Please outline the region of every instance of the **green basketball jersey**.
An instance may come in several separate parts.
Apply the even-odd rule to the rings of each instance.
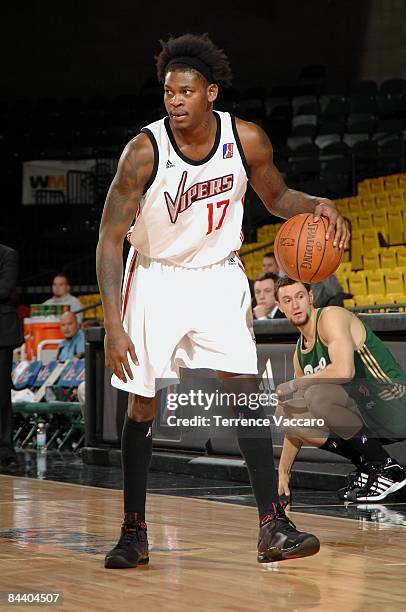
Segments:
[[[385,383],[389,383],[397,379],[406,379],[406,373],[400,366],[384,343],[377,337],[367,324],[360,320],[366,332],[365,340],[361,347],[354,351],[355,378],[359,378],[369,380],[375,380]],[[318,308],[316,315],[315,340],[314,346],[309,350],[304,349],[302,345],[303,341],[303,335],[299,338],[296,351],[299,363],[305,375],[322,370],[331,362],[329,357],[328,348],[319,337],[318,330],[318,324],[323,308]]]
[[[347,392],[356,402],[366,423],[382,438],[395,439],[406,439],[406,374],[384,343],[375,335],[368,325],[359,319],[365,330],[365,339],[362,345],[354,351],[355,374],[353,380],[343,386]],[[331,362],[329,357],[328,348],[321,339],[318,332],[318,322],[323,309],[319,308],[316,313],[315,342],[311,349],[304,349],[302,334],[297,342],[296,353],[299,364],[305,375],[309,375],[325,369]]]

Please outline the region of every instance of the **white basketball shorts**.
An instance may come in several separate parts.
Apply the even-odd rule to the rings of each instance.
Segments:
[[[158,382],[165,379],[179,379],[179,367],[194,368],[204,368],[242,374],[257,374],[257,358],[253,327],[250,290],[247,278],[238,256],[233,253],[226,259],[213,265],[193,269],[174,265],[165,261],[152,259],[141,255],[131,248],[127,262],[123,286],[122,316],[124,328],[133,342],[139,363],[137,367],[129,357],[133,378],[125,383],[113,374],[111,383],[117,388],[146,397],[153,397],[157,389],[166,385]]]

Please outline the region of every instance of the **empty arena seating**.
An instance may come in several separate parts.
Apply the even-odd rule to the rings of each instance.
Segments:
[[[44,365],[39,361],[33,361],[19,364],[13,368],[13,380],[14,388],[12,396],[12,403],[14,418],[13,444],[17,448],[36,448],[36,432],[37,426],[40,421],[44,422],[47,433],[46,449],[53,449],[62,450],[66,449],[75,450],[83,444],[84,436],[84,424],[80,404],[77,398],[77,387],[84,379],[84,359],[61,363],[54,361]]]
[[[353,298],[345,301],[346,306],[351,307],[406,303],[406,174],[401,173],[382,177],[367,179],[358,184],[358,195],[350,197],[336,199],[335,203],[340,211],[351,223],[352,232],[350,249],[344,253],[343,261],[336,273],[344,292],[353,294]],[[262,270],[262,257],[268,251],[272,251],[275,236],[281,223],[261,226],[257,232],[257,242],[245,245],[240,253],[242,257],[249,277],[254,279]]]
[[[339,199],[335,202],[341,213],[350,219],[353,230],[350,266],[342,264],[337,273],[341,284],[354,294],[354,298],[345,304],[353,306],[406,303],[406,297],[406,188],[406,173],[368,179],[358,183],[358,196]]]
[[[322,79],[314,88],[299,82],[281,87],[257,87],[242,92],[232,89],[223,92],[216,107],[257,123],[269,134],[274,146],[275,163],[290,187],[339,200],[340,210],[351,220],[353,237],[351,258],[354,270],[364,269],[364,255],[382,246],[377,229],[388,244],[405,242],[405,220],[404,215],[406,178],[398,173],[406,172],[406,80],[390,79],[379,85],[372,81],[349,84],[346,88],[329,84],[329,91]],[[75,199],[75,207],[49,203],[48,195],[42,194],[37,206],[25,207],[26,224],[19,228],[19,239],[23,245],[20,255],[22,279],[33,278],[52,257],[57,268],[68,262],[80,262],[74,275],[78,285],[94,284],[94,254],[101,211],[108,185],[114,172],[114,166],[124,144],[136,134],[142,126],[164,115],[161,87],[151,81],[136,94],[121,94],[114,97],[98,96],[4,102],[0,115],[0,152],[5,170],[4,198],[17,202],[21,197],[19,179],[22,161],[30,159],[95,159],[94,201],[90,206]],[[261,249],[273,241],[270,229],[257,242],[243,246],[252,252],[245,259],[249,273],[257,270]],[[246,216],[245,229],[255,230],[258,224]],[[33,248],[32,236],[43,232],[43,240]],[[30,284],[42,285],[45,275]],[[20,214],[16,206],[15,219],[18,225]],[[367,267],[374,265],[371,260],[366,260]],[[88,261],[82,261],[86,253]]]

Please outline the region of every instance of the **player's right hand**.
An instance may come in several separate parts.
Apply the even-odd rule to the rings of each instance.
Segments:
[[[284,472],[278,471],[278,493],[280,496],[284,495],[288,497],[290,497],[290,474],[286,472]]]
[[[296,379],[292,379],[292,380],[282,383],[279,384],[276,389],[276,392],[279,397],[282,396],[289,395],[297,391],[297,388]]]
[[[139,365],[138,359],[135,352],[135,347],[127,333],[122,328],[121,330],[108,333],[106,332],[104,341],[105,353],[105,363],[106,367],[111,368],[117,377],[124,382],[127,382],[127,375],[130,380],[134,379],[128,358],[128,353],[135,365]]]

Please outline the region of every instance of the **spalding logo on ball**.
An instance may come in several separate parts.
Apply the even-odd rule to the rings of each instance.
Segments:
[[[292,217],[285,222],[279,230],[275,238],[274,247],[274,253],[279,266],[287,276],[293,279],[307,283],[316,283],[322,281],[335,272],[340,264],[344,250],[333,246],[334,238],[334,230],[327,241],[325,237],[328,226],[328,220],[322,216],[315,222],[313,213],[302,213]]]

